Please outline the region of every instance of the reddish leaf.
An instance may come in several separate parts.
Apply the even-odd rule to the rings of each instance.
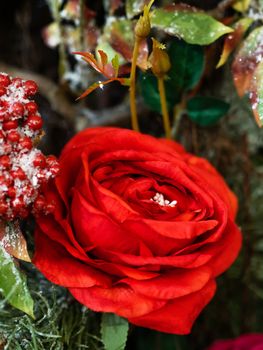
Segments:
[[[97,71],[109,79],[105,81],[100,81],[96,82],[89,87],[78,99],[82,99],[98,88],[103,88],[103,86],[112,82],[117,81],[124,85],[129,86],[129,79],[120,77],[118,77],[119,65],[118,55],[114,57],[110,63],[108,63],[108,57],[106,53],[102,50],[98,50],[99,60],[96,59],[93,54],[89,53],[75,52],[75,54],[81,55],[83,59],[93,67]]]
[[[110,13],[113,14],[116,10],[122,6],[122,0],[109,0],[110,6]]]
[[[88,52],[75,52],[73,53],[82,56],[83,60],[87,62],[89,64],[98,72],[108,77],[108,75],[105,75],[105,71],[104,70],[101,62],[96,60],[95,56],[92,54]]]
[[[263,26],[262,26],[255,29],[245,40],[242,44],[236,56],[232,66],[232,69],[235,85],[239,95],[242,96],[246,93],[248,93],[253,111],[256,121],[259,126],[263,126],[263,65],[262,61],[263,53]]]
[[[125,19],[121,19],[114,22],[106,29],[107,33],[107,38],[110,44],[114,50],[120,54],[129,62],[131,62],[132,58],[134,43],[133,25],[131,21]],[[146,40],[143,40],[140,45],[139,52],[138,60],[137,61],[137,65],[143,70],[149,69],[148,62],[148,46]]]
[[[80,7],[79,0],[69,0],[63,9],[63,17],[67,18],[68,19],[79,19],[80,15]],[[93,11],[86,6],[85,5],[84,11],[84,15],[86,20],[89,20],[95,17],[96,17],[96,12]]]
[[[6,224],[8,223],[0,222],[0,243],[7,252],[11,255],[18,259],[30,262],[31,260],[28,253],[27,248],[27,244],[25,239],[21,231],[18,223],[17,222]]]
[[[255,71],[255,73],[251,83],[249,96],[254,116],[257,123],[259,127],[263,127],[263,61],[261,62],[260,62]]]
[[[103,51],[102,50],[98,50],[98,51],[101,61],[103,69],[105,69],[103,68],[107,65],[108,61],[108,57],[107,54]]]
[[[244,18],[240,20],[234,25],[234,32],[228,34],[225,40],[223,50],[219,61],[216,67],[217,68],[222,67],[220,66],[224,65],[232,51],[237,47],[241,40],[243,36],[253,21],[251,18]]]
[[[262,59],[263,55],[263,44],[262,40],[263,34],[263,26],[255,29],[243,42],[235,57],[232,67],[232,71],[235,85],[238,93],[242,97],[246,92],[250,92],[250,88],[253,77],[255,70]]]

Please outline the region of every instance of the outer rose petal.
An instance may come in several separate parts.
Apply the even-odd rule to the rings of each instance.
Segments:
[[[144,316],[133,318],[129,318],[129,322],[140,326],[158,330],[164,332],[176,334],[189,334],[192,326],[195,320],[206,305],[207,305],[214,295],[216,289],[216,285],[214,281],[210,281],[201,290],[183,297],[175,299],[166,304],[163,308],[154,311]]]
[[[122,281],[130,285],[135,292],[142,294],[146,296],[161,299],[172,299],[181,297],[190,294],[199,290],[203,288],[211,278],[211,272],[209,268],[205,267],[199,268],[187,271],[183,271],[179,270],[164,272],[159,276],[155,278],[150,279],[146,281],[136,281],[131,279],[127,279]]]
[[[219,253],[214,255],[214,258],[210,261],[209,266],[214,270],[214,276],[217,276],[224,272],[234,262],[237,257],[240,250],[242,241],[242,237],[240,231],[236,225],[230,220],[229,221],[225,231],[224,238],[221,243],[218,243],[218,246],[220,246]]]
[[[135,293],[131,288],[124,284],[110,288],[90,287],[92,288],[69,288],[70,291],[75,298],[89,308],[95,311],[110,312],[116,313],[120,316],[127,318],[132,317],[137,317],[148,313],[158,309],[165,305],[166,301],[151,298]]]
[[[111,287],[111,281],[109,277],[99,271],[88,266],[71,255],[59,244],[48,239],[46,235],[38,229],[35,233],[35,242],[38,248],[35,254],[33,262],[42,272],[48,279],[54,283],[67,287],[90,287],[96,285]]]

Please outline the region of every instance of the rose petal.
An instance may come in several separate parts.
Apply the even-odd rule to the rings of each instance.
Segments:
[[[190,239],[195,238],[215,228],[218,224],[218,220],[196,221],[188,222],[182,221],[184,222],[174,221],[159,221],[155,220],[143,219],[143,222],[156,232],[157,234],[177,239]],[[138,225],[138,221],[129,220],[129,224],[132,222],[135,227],[137,223]]]
[[[56,242],[60,244],[72,255],[76,258],[84,261],[88,262],[89,260],[84,249],[79,244],[76,240],[72,231],[72,229],[69,224],[66,220],[61,220],[60,223],[56,222],[51,215],[39,218],[37,223],[39,227],[51,240]]]
[[[180,297],[198,291],[204,287],[211,277],[211,272],[209,268],[205,267],[201,267],[201,268],[190,270],[189,271],[179,270],[163,272],[161,276],[145,281],[136,281],[129,279],[124,281],[136,292],[144,295],[150,297],[161,299],[172,299]]]
[[[35,233],[35,243],[37,247],[33,261],[37,268],[52,282],[67,287],[90,287],[96,285],[107,287],[111,286],[111,279],[106,275],[90,267],[69,254],[62,246],[55,242],[50,240],[39,228]]]
[[[114,222],[112,218],[104,213],[93,207],[83,198],[79,192],[75,188],[71,207],[72,219],[78,241],[85,247],[88,248],[89,246],[94,247],[98,246],[104,249],[114,250],[125,253],[135,254],[139,253],[140,242],[136,236],[132,233],[123,231],[119,225]]]
[[[110,312],[116,313],[120,316],[125,317],[137,317],[148,313],[152,311],[160,308],[166,304],[166,301],[152,299],[152,298],[145,297],[134,292],[130,287],[124,285],[120,285],[107,289],[98,287],[84,288],[71,288],[69,289],[72,294],[76,299],[89,308],[95,311]]]
[[[207,305],[214,295],[216,289],[216,285],[214,281],[209,281],[200,291],[175,299],[167,304],[163,307],[148,314],[137,318],[128,318],[128,321],[136,325],[153,329],[164,332],[175,334],[189,334],[193,324],[196,319],[204,307]]]
[[[237,198],[227,185],[224,180],[221,176],[215,169],[206,159],[195,157],[192,155],[188,155],[187,159],[187,163],[198,173],[198,175],[202,177],[213,189],[225,203],[229,207],[230,214],[233,219],[236,217],[238,206]],[[200,172],[200,168],[203,170]]]
[[[213,259],[210,261],[209,266],[214,270],[214,276],[218,276],[230,267],[237,257],[239,253],[241,247],[242,241],[242,236],[240,231],[236,224],[229,220],[223,237],[221,241],[217,245],[217,252],[216,249],[213,255]]]

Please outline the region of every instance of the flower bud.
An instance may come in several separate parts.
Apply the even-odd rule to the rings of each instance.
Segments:
[[[140,17],[135,27],[135,33],[136,37],[141,38],[139,39],[144,39],[149,35],[151,28],[151,26],[149,16],[143,16],[145,15],[141,16]]]
[[[143,39],[147,38],[147,37],[150,33],[151,28],[150,17],[149,12],[154,0],[151,0],[147,6],[144,6],[144,11],[142,17],[141,15],[135,27],[135,31],[134,29],[135,35],[136,37],[142,40]]]
[[[165,50],[165,45],[162,44],[153,38],[152,37],[153,45],[153,49],[151,54],[149,58],[149,63],[150,61],[152,71],[157,78],[163,78],[171,68],[171,64],[169,56]]]

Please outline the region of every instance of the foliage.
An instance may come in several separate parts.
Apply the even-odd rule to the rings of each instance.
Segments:
[[[104,313],[102,314],[101,327],[101,334],[102,340],[106,350],[123,350],[126,346],[129,324],[125,319],[121,318],[114,314]]]
[[[11,256],[6,252],[4,248],[0,245],[0,290],[8,302],[15,307],[23,311],[33,318],[34,318],[33,309],[33,301],[28,290],[26,283],[25,278],[16,266]]]
[[[187,101],[187,110],[189,118],[196,123],[201,126],[208,126],[212,125],[225,115],[229,109],[230,105],[223,101],[212,97],[195,96],[191,99]]]
[[[94,318],[94,314],[73,300],[64,289],[52,285],[48,282],[30,266],[26,266],[27,273],[30,278],[29,282],[31,289],[35,305],[35,320],[28,316],[12,308],[3,300],[1,300],[0,307],[0,347],[3,343],[6,350],[44,350],[48,349],[61,350],[77,350],[86,349],[103,350],[101,340],[93,334],[99,326]]]

